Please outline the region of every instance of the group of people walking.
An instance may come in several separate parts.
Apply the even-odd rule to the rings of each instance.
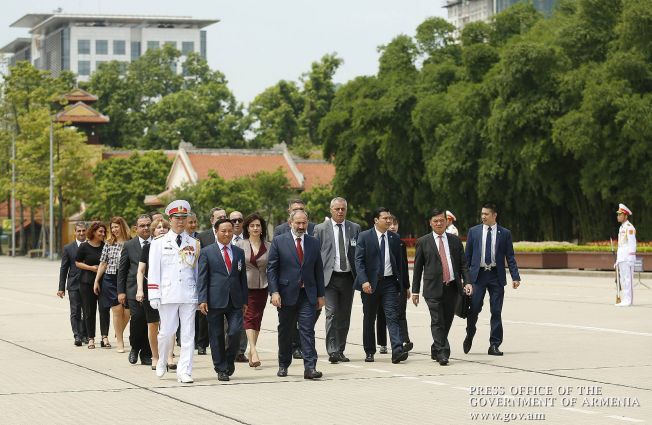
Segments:
[[[247,362],[253,369],[262,365],[257,346],[264,310],[269,301],[278,311],[278,377],[287,376],[293,359],[303,359],[304,379],[319,379],[314,327],[321,311],[325,310],[326,349],[330,364],[351,361],[345,354],[355,290],[360,291],[363,308],[363,344],[366,362],[374,362],[379,342],[382,354],[388,330],[392,363],[405,362],[413,345],[408,333],[406,306],[409,299],[417,307],[423,297],[430,313],[432,339],[431,358],[443,366],[448,364],[451,350],[447,337],[456,313],[468,321],[462,351],[469,353],[486,292],[490,294],[491,328],[488,355],[499,355],[503,336],[501,313],[508,265],[514,289],[521,285],[509,230],[497,224],[497,210],[495,204],[484,204],[481,213],[482,223],[469,230],[465,248],[453,224],[453,214],[435,207],[427,218],[432,231],[417,240],[412,285],[410,281],[406,246],[398,234],[398,219],[384,206],[374,210],[372,227],[363,231],[359,225],[347,220],[347,200],[336,196],[330,203],[331,215],[318,225],[311,222],[302,200],[289,201],[287,222],[276,227],[271,242],[267,240],[267,223],[258,212],[245,217],[236,210],[227,217],[225,209],[217,207],[210,211],[211,229],[197,234],[197,218],[188,202],[179,199],[169,204],[163,213],[138,216],[133,239],[124,218],[111,218],[108,229],[102,222],[75,225],[76,240],[64,248],[58,294],[62,298],[68,289],[74,345],[95,349],[95,316],[99,307],[101,347],[109,348],[109,316],[112,311],[117,352],[125,352],[124,331],[129,323],[129,362],[150,365],[158,377],[175,368],[178,382],[191,383],[194,351],[205,355],[208,344],[218,381],[229,381],[237,362]],[[175,339],[181,348],[177,364],[174,353]]]

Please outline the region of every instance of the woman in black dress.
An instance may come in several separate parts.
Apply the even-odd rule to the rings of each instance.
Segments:
[[[104,245],[104,240],[106,233],[106,227],[103,223],[96,221],[91,224],[87,231],[87,240],[79,246],[75,263],[76,267],[81,270],[80,285],[80,293],[82,301],[82,306],[85,324],[89,340],[88,345],[89,350],[95,348],[94,340],[95,336],[97,303],[98,299],[93,290],[94,283]],[[107,340],[110,319],[108,310],[104,311],[100,310],[100,328],[102,339],[102,347]]]
[[[119,353],[124,353],[124,331],[130,318],[130,312],[118,301],[117,286],[117,273],[123,244],[130,239],[130,233],[129,228],[125,220],[121,217],[114,217],[110,219],[109,228],[110,233],[103,248],[99,266],[95,279],[94,286],[94,293],[99,296],[99,303],[100,309],[109,310],[113,311],[113,324]],[[110,347],[107,339],[105,346]]]

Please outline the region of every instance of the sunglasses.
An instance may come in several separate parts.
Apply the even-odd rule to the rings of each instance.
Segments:
[[[243,219],[241,218],[237,218],[235,219],[231,219],[230,222],[235,224],[236,223],[243,223]]]

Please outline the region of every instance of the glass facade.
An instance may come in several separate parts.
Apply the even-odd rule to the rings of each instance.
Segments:
[[[116,55],[125,55],[126,53],[126,44],[125,40],[114,40],[113,43],[113,54]]]
[[[190,53],[194,51],[194,42],[190,41],[191,42],[184,42],[186,41],[182,42],[182,47],[181,51],[182,55],[186,55],[186,56]]]
[[[531,0],[528,2],[532,3],[535,8],[546,16],[550,16],[555,8],[558,0]],[[503,11],[513,5],[520,2],[524,2],[524,0],[495,0],[495,12],[499,13]]]
[[[131,60],[135,60],[139,58],[140,57],[141,47],[141,43],[137,41],[133,41],[135,42],[131,42]]]
[[[159,47],[159,41],[148,41],[147,44],[147,50],[154,49],[158,49]]]
[[[78,61],[78,75],[82,76],[86,76],[90,75],[90,61],[84,60],[80,61]]]

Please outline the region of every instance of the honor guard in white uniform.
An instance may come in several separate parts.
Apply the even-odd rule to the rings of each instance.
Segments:
[[[177,381],[184,383],[192,383],[192,369],[194,346],[195,322],[195,312],[198,306],[197,280],[198,272],[198,258],[200,251],[200,242],[184,231],[185,221],[191,207],[186,200],[175,200],[168,205],[164,213],[170,217],[170,231],[153,240],[150,247],[148,285],[150,305],[160,312],[160,327],[158,335],[158,344],[160,353],[167,353],[169,350],[178,327],[181,326],[181,349],[179,361],[177,365]],[[167,357],[162,354],[156,366],[156,373],[159,378],[163,376],[167,369]]]
[[[631,306],[633,302],[633,291],[632,287],[634,274],[634,268],[636,256],[636,231],[633,225],[629,222],[629,218],[633,213],[628,207],[621,203],[617,212],[617,218],[621,225],[619,230],[618,241],[617,259],[615,265],[618,269],[620,280],[622,294],[620,303],[615,306]]]
[[[455,215],[450,211],[446,210],[446,216],[448,225],[446,229],[446,232],[452,234],[456,236],[460,236],[458,230],[454,224],[452,223],[457,220],[456,219]]]

